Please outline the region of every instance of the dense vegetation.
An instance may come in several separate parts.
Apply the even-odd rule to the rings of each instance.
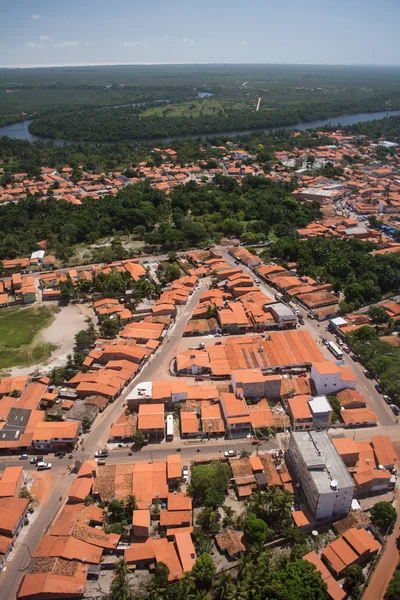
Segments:
[[[362,363],[380,382],[384,389],[386,394],[390,396],[396,404],[400,405],[400,382],[399,378],[400,364],[400,348],[393,345],[379,338],[376,331],[372,327],[364,326],[351,333],[348,337],[352,350],[359,356]]]
[[[96,141],[136,139],[266,127],[309,121],[349,113],[383,110],[386,99],[391,98],[393,110],[400,107],[400,95],[397,88],[398,68],[390,68],[301,65],[191,65],[131,66],[30,69],[0,69],[0,125],[29,118],[35,119],[30,128],[35,133],[70,139],[85,139]],[[261,98],[259,110],[255,110],[258,98]],[[101,107],[116,107],[112,110],[101,110]],[[212,94],[213,98],[203,98],[204,94]]]
[[[349,312],[364,304],[374,302],[380,298],[382,294],[398,291],[400,283],[400,258],[398,254],[376,255],[368,254],[376,247],[371,243],[353,239],[345,239],[314,237],[304,241],[291,237],[284,237],[275,244],[269,254],[283,262],[288,261],[296,261],[299,274],[306,274],[322,282],[328,282],[333,285],[333,289],[337,292],[341,290],[344,294],[344,300],[341,304],[342,312]]]
[[[246,178],[241,188],[232,179],[220,176],[213,185],[199,186],[194,182],[178,187],[168,196],[144,183],[126,187],[120,190],[116,197],[104,196],[98,200],[84,199],[81,207],[50,199],[44,201],[31,197],[16,204],[0,206],[0,258],[12,258],[28,252],[36,247],[37,240],[47,239],[49,248],[54,249],[61,258],[67,257],[70,246],[80,242],[92,243],[97,239],[111,234],[126,233],[144,237],[147,244],[173,250],[202,245],[210,239],[217,241],[224,235],[240,235],[246,232],[266,236],[272,229],[279,235],[292,233],[295,227],[304,226],[319,214],[319,203],[302,206],[290,197],[291,186],[272,182],[262,178]]]

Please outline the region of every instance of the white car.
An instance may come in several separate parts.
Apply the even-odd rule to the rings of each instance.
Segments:
[[[236,456],[237,452],[233,450],[229,450],[225,452],[224,451],[224,456],[227,457],[232,457]]]
[[[52,463],[44,462],[38,462],[37,465],[37,470],[44,470],[51,469],[52,465]]]
[[[108,457],[108,450],[100,450],[96,452],[95,453],[95,458],[103,458]]]
[[[258,279],[256,279],[254,280],[256,284],[259,284],[260,282],[260,280]]]
[[[19,460],[27,460],[29,458],[28,454],[23,454],[19,455]]]
[[[222,337],[222,334],[218,332],[214,334],[214,337]]]

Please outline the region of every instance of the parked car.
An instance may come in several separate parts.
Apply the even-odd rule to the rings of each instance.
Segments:
[[[353,353],[351,354],[350,355],[351,359],[355,362],[358,362],[359,359],[357,355]]]
[[[364,369],[363,372],[366,378],[371,379],[373,379],[373,375],[366,369]]]
[[[237,455],[236,451],[232,450],[227,450],[229,451],[225,451],[224,454],[225,457],[233,457]]]
[[[392,400],[390,396],[384,394],[383,397],[384,401],[388,404],[392,404]]]
[[[392,404],[390,404],[390,407],[393,413],[397,416],[399,416],[400,412],[400,408],[396,405]]]
[[[28,454],[23,454],[19,455],[19,460],[27,460],[29,458]]]
[[[298,322],[302,325],[304,325],[304,320],[302,316],[299,316],[298,318]]]
[[[66,453],[63,451],[58,451],[55,453],[55,457],[62,458],[64,457]]]
[[[40,462],[44,461],[44,457],[42,456],[34,456],[30,461],[31,464],[36,464]]]
[[[338,338],[336,338],[336,342],[339,346],[343,346],[344,344],[342,339]]]
[[[203,381],[205,380],[204,377],[200,376],[196,376],[195,379],[195,381]]]
[[[306,372],[302,372],[298,374],[298,377],[302,378],[303,377],[307,377],[307,373]]]
[[[43,470],[47,470],[52,468],[52,463],[40,461],[40,462],[37,463],[37,469],[38,471]]]
[[[253,440],[252,441],[252,445],[262,445],[262,441],[261,440],[257,440],[255,439]]]
[[[314,313],[309,312],[311,313],[308,313],[307,317],[308,315],[308,319],[309,318],[312,320],[316,319],[315,318],[313,314]]]
[[[219,332],[218,332],[214,334],[214,337],[220,337],[223,335]]]
[[[350,353],[350,348],[346,345],[343,346],[343,351],[347,353]]]
[[[381,384],[377,383],[375,385],[375,389],[376,389],[378,393],[383,393],[384,390]]]
[[[96,461],[98,466],[102,466],[106,465],[106,461],[105,458],[97,458],[97,460]]]
[[[217,341],[215,344],[215,346],[217,346],[222,345],[222,342],[221,341]]]
[[[95,458],[101,458],[108,457],[108,450],[104,449],[102,450],[98,450],[100,451],[95,452]]]
[[[259,284],[260,282],[260,280],[258,279],[256,279],[254,280],[256,284]]]
[[[182,471],[183,476],[188,476],[189,473],[188,466],[184,465],[183,464]]]

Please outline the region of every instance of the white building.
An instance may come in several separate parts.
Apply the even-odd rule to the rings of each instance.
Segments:
[[[307,430],[309,431],[292,431],[290,435],[290,443],[288,453],[288,458],[295,472],[297,481],[300,485],[310,510],[316,521],[328,519],[337,515],[345,515],[350,511],[355,487],[353,481],[327,432],[323,431]]]
[[[311,369],[311,378],[313,381],[318,395],[322,394],[326,395],[333,394],[347,388],[348,389],[356,389],[357,379],[353,374],[349,368],[343,366],[337,365],[333,362],[329,361],[314,362]]]

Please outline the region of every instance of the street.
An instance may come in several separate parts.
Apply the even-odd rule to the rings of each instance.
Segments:
[[[373,409],[377,416],[381,425],[392,425],[396,424],[396,418],[389,407],[383,399],[382,395],[377,392],[374,386],[374,380],[368,380],[363,373],[364,366],[359,363],[352,360],[348,354],[344,353],[343,364],[350,369],[357,378],[357,389],[362,393],[366,400],[369,407]],[[307,317],[307,311],[298,306],[300,313],[304,320],[304,324],[301,328],[309,331],[325,358],[330,361],[335,360],[333,356],[322,342],[322,338],[327,338],[334,342],[336,337],[324,329],[328,322],[319,323]],[[261,281],[258,287],[273,300],[275,296],[276,290],[265,283]],[[235,266],[235,260],[224,247],[217,248],[226,262],[232,266]],[[244,272],[256,280],[256,276],[252,270],[244,265],[240,265]]]

